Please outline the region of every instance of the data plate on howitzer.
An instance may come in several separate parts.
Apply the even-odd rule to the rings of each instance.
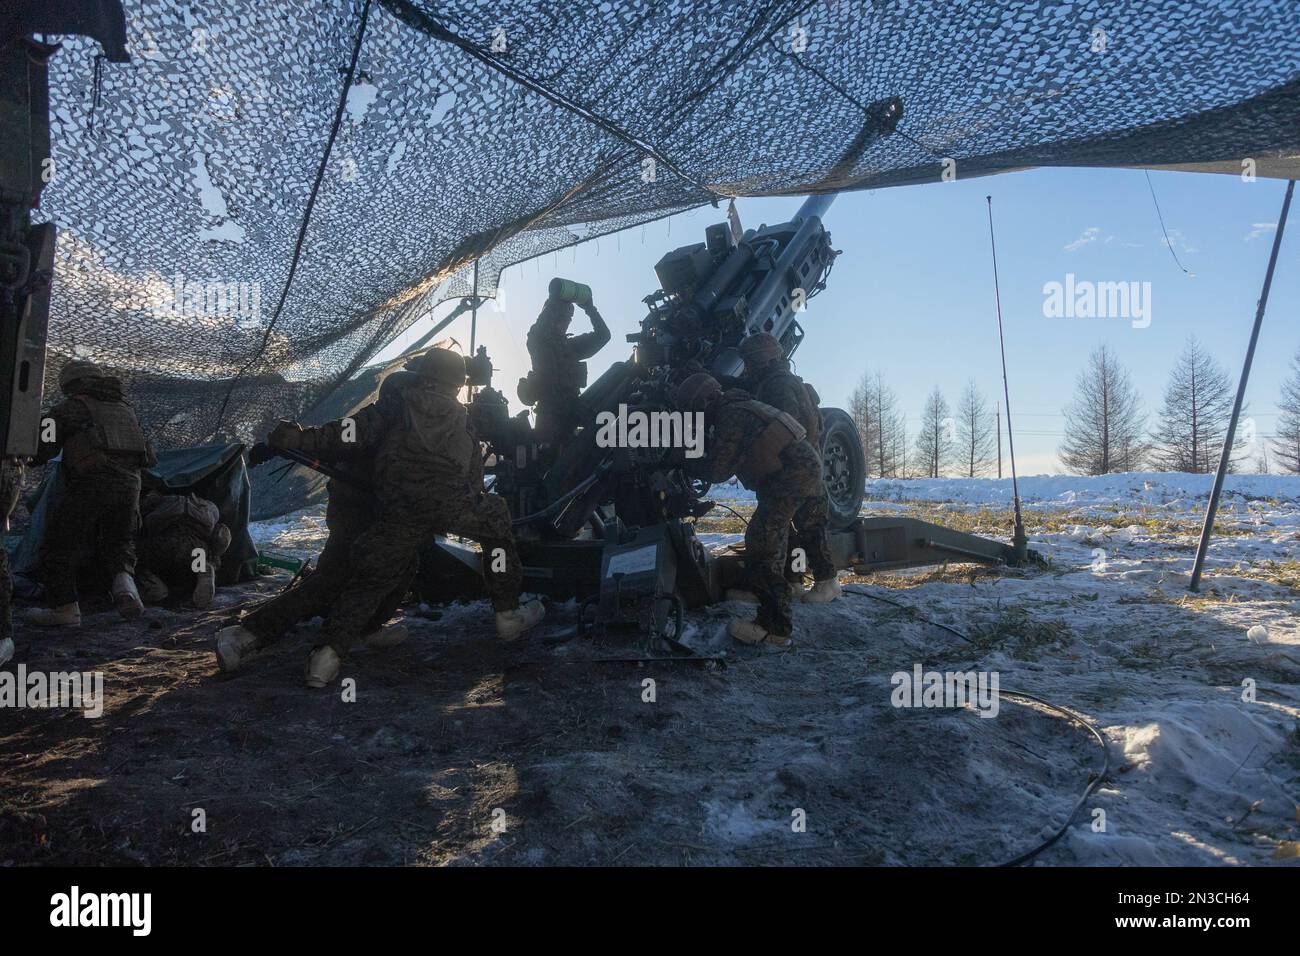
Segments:
[[[658,550],[658,545],[650,545],[611,556],[606,571],[606,577],[611,577],[617,574],[632,574],[653,571],[656,566]]]

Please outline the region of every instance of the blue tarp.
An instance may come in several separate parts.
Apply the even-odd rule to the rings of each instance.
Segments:
[[[257,552],[248,530],[251,497],[249,480],[242,453],[245,447],[237,442],[177,449],[160,453],[158,466],[143,473],[142,491],[163,490],[174,493],[194,493],[215,503],[221,511],[221,521],[231,529],[232,541],[218,573],[219,584],[227,585],[250,579],[255,575]],[[64,484],[60,461],[54,461],[50,466],[44,479],[29,499],[30,522],[25,533],[12,550],[11,565],[15,574],[34,579],[38,576],[39,552],[49,510],[63,492]]]

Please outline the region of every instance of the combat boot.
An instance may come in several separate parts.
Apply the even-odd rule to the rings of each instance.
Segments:
[[[191,601],[196,608],[205,609],[211,605],[216,588],[215,577],[215,569],[209,566],[203,571],[198,573],[196,584],[192,593]]]
[[[158,604],[166,600],[169,595],[169,588],[161,578],[149,571],[143,570],[138,573],[136,580],[138,591],[143,601],[147,604]]]
[[[790,646],[791,640],[789,636],[781,636],[773,634],[756,622],[736,619],[729,624],[728,631],[731,637],[743,643],[753,645],[760,644],[765,642],[780,647]]]
[[[540,622],[545,614],[545,609],[541,602],[535,600],[513,610],[495,612],[495,624],[498,637],[503,640],[508,641],[513,640]]]
[[[363,637],[360,643],[366,648],[377,649],[390,648],[404,643],[409,638],[409,630],[403,625],[387,625]]]
[[[803,593],[801,600],[805,603],[815,604],[832,602],[842,595],[843,589],[836,578],[816,581],[812,588]]]
[[[255,633],[240,625],[224,627],[217,632],[216,647],[216,655],[219,668],[223,673],[232,673],[238,670],[244,660],[248,659],[260,646],[261,640]]]
[[[341,659],[333,647],[327,645],[314,649],[308,660],[305,679],[306,686],[319,689],[327,686],[337,679],[341,669]]]
[[[130,620],[140,615],[145,610],[131,573],[119,572],[114,578],[111,590],[112,597],[119,614],[125,619]]]
[[[81,622],[81,615],[78,602],[74,602],[53,608],[39,608],[29,609],[26,613],[26,621],[30,624],[44,627],[67,626],[79,626]]]

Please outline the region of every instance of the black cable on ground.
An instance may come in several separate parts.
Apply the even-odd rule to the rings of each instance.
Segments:
[[[1092,793],[1108,775],[1110,770],[1109,750],[1105,740],[1096,726],[1078,713],[1037,696],[1013,690],[1000,690],[999,696],[1030,700],[1077,723],[1089,732],[1101,748],[1103,756],[1103,765],[1101,771],[1095,775],[1081,794],[1062,825],[1051,837],[1029,850],[999,865],[1001,867],[1011,867],[1024,864],[1057,842],[1068,830],[1071,823]]]
[[[974,644],[973,640],[966,635],[952,627],[922,616],[911,606],[901,602],[862,590],[852,590],[844,587],[843,592],[870,598],[905,610],[915,619],[921,622],[947,631],[967,643]]]
[[[1051,837],[1025,852],[996,866],[1009,867],[1021,865],[1031,860],[1057,842],[1068,830],[1075,817],[1093,792],[1108,775],[1110,770],[1109,750],[1103,736],[1094,724],[1078,713],[1034,695],[1014,690],[999,689],[999,696],[1031,701],[1083,727],[1097,742],[1102,749],[1103,765],[1100,772],[1092,778],[1081,794],[1062,825]],[[918,621],[947,631],[969,644],[975,644],[971,638],[952,627],[921,616],[910,605],[866,591],[845,588],[844,593],[866,597],[906,610]]]

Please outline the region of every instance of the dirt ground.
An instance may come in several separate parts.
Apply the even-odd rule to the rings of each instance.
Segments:
[[[129,624],[101,605],[79,630],[20,633],[12,669],[104,671],[107,704],[98,720],[67,710],[0,710],[0,864],[542,865],[679,864],[992,864],[1036,845],[1063,823],[1103,759],[1101,749],[1079,725],[1004,698],[995,720],[968,709],[908,709],[891,706],[891,674],[913,668],[997,670],[1003,687],[1040,694],[1094,718],[1107,737],[1112,772],[1040,863],[1269,863],[1294,844],[1300,760],[1295,590],[1242,578],[1251,598],[1175,602],[1165,561],[1185,561],[1168,542],[1113,544],[1108,572],[1091,565],[1092,539],[1042,534],[1053,564],[1044,571],[987,573],[964,567],[871,579],[866,586],[966,632],[973,646],[899,608],[853,594],[825,606],[797,606],[793,648],[744,648],[725,637],[726,620],[749,609],[730,603],[688,614],[687,644],[722,661],[626,661],[647,652],[631,634],[579,635],[574,605],[551,606],[545,625],[513,646],[495,640],[486,604],[447,607],[439,621],[408,611],[411,639],[400,647],[359,653],[344,664],[347,684],[312,692],[300,680],[317,625],[304,626],[228,679],[216,673],[213,635],[239,608],[284,584],[281,576],[222,591],[208,613],[156,608]],[[1260,704],[1247,707],[1239,699],[1243,674],[1258,681]],[[1093,829],[1098,807],[1108,815],[1108,829]]]
[[[1010,720],[983,721],[971,713],[893,710],[880,671],[888,644],[927,629],[881,621],[873,636],[818,629],[804,614],[793,651],[726,649],[722,632],[730,605],[692,616],[698,640],[708,635],[730,654],[726,664],[590,662],[644,651],[634,637],[578,638],[575,609],[555,608],[543,631],[518,649],[495,641],[484,605],[451,609],[439,623],[411,618],[412,639],[402,647],[356,655],[344,672],[356,681],[356,702],[344,702],[341,688],[311,693],[299,680],[314,628],[305,628],[228,680],[217,675],[210,646],[226,609],[198,615],[150,609],[148,621],[123,623],[104,610],[78,630],[23,638],[19,656],[30,670],[104,670],[107,701],[105,716],[90,720],[73,711],[0,710],[0,862],[81,864],[573,864],[990,862],[1033,840],[1038,823],[992,829],[974,845],[954,845],[943,836],[950,815],[975,813],[992,798],[1015,802],[1026,820],[1061,818],[1099,757],[1076,729],[1021,708]],[[951,785],[952,767],[974,761],[1016,768],[1024,793],[994,794]],[[948,749],[916,752],[898,725],[921,724],[951,742]],[[266,581],[222,595],[225,602],[245,601],[272,584]],[[1030,752],[1016,735],[1025,734],[1052,759]],[[206,815],[206,833],[192,832],[196,808]],[[807,814],[803,833],[792,827],[797,809]]]

